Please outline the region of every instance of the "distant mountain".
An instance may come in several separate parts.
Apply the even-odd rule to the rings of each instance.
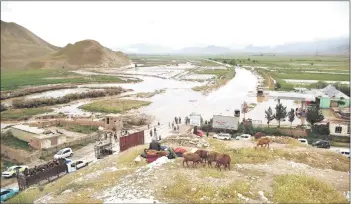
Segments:
[[[330,39],[325,39],[317,40],[310,42],[300,42],[285,44],[273,47],[257,47],[250,45],[241,51],[248,52],[272,53],[295,54],[315,54],[316,52],[320,54],[342,54],[349,53],[349,38],[332,38]]]
[[[180,54],[197,55],[214,55],[225,54],[229,54],[233,53],[233,50],[227,47],[223,47],[211,45],[212,46],[200,47],[187,47],[180,50],[175,51],[174,53],[176,54]]]
[[[162,54],[173,53],[174,51],[173,49],[168,47],[159,45],[151,44],[144,44],[140,43],[139,44],[135,44],[122,48],[120,48],[118,49],[126,53],[143,54]]]
[[[45,41],[27,29],[13,22],[9,22],[1,21],[1,69],[23,67],[32,60],[46,55],[51,54],[61,49]]]
[[[85,40],[74,43],[76,44],[69,44],[57,52],[48,56],[44,57],[40,60],[34,61],[28,64],[27,67],[32,68],[32,67],[41,68],[45,67],[56,68],[101,68],[116,67],[116,68],[129,65],[131,64],[131,60],[124,54],[125,53],[112,51],[111,49],[104,47],[98,42],[94,40]]]

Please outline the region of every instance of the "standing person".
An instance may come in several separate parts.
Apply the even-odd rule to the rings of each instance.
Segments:
[[[179,124],[181,124],[181,117],[179,117]]]
[[[209,132],[207,130],[206,134],[207,138],[209,136]]]
[[[177,117],[175,117],[174,120],[177,125]]]
[[[150,129],[149,124],[148,125],[148,129]]]
[[[160,122],[158,122],[158,126],[160,126]]]
[[[152,130],[150,130],[150,137],[152,137]]]
[[[171,125],[169,121],[169,128],[171,128]]]
[[[172,122],[172,130],[174,127],[174,122]]]

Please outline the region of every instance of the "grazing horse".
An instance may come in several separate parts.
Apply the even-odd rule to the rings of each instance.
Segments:
[[[193,163],[193,167],[196,167],[196,164],[199,163],[203,163],[203,162],[198,154],[189,152],[187,152],[183,154],[183,158],[184,158],[183,162],[183,166],[184,168],[184,163],[186,163],[189,168],[188,161],[192,161]]]
[[[263,147],[264,144],[264,147],[267,147],[267,145],[269,149],[269,147],[270,139],[266,137],[264,138],[262,138],[258,141],[256,146],[255,149],[259,146]]]
[[[216,167],[219,168],[220,172],[221,170],[221,165],[225,166],[224,167],[224,169],[225,171],[227,167],[229,171],[230,169],[231,158],[230,155],[226,154],[221,154],[217,156],[216,163]]]

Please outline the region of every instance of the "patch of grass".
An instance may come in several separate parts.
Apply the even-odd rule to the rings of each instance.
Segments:
[[[276,176],[273,188],[273,202],[282,203],[348,203],[344,197],[337,191],[333,187],[314,178],[302,175],[281,175],[277,177]]]
[[[177,174],[174,179],[174,183],[167,186],[167,188],[162,190],[162,197],[172,201],[180,201],[190,203],[238,203],[243,202],[238,198],[238,193],[239,193],[247,197],[252,197],[249,193],[250,188],[249,184],[243,181],[236,181],[224,186],[214,186],[210,184],[206,185],[196,184],[191,182],[188,178],[181,174]]]
[[[121,153],[120,154],[117,160],[119,165],[125,167],[136,167],[141,166],[147,164],[143,161],[136,165],[134,161],[136,157],[144,152],[144,149],[146,149],[149,147],[146,145],[141,145],[129,149]]]
[[[146,92],[138,93],[137,92],[136,97],[141,98],[150,98],[158,94],[165,93],[166,90],[164,89],[159,89],[161,90],[156,90],[153,92]]]
[[[94,126],[82,125],[64,124],[65,125],[60,124],[59,126],[58,124],[58,127],[62,127],[62,128],[67,130],[69,131],[81,133],[86,134],[88,134],[98,131],[98,127]]]
[[[35,115],[36,115],[45,113],[53,111],[49,108],[45,107],[41,107],[37,108],[33,108],[17,109],[11,109],[1,112],[1,120],[27,120],[31,117]]]
[[[8,203],[15,204],[32,203],[37,199],[40,192],[39,188],[36,185],[35,187],[31,187],[22,192],[21,192],[6,202]]]
[[[231,164],[244,163],[249,163],[254,164],[259,163],[263,163],[274,160],[274,159],[283,158],[299,163],[303,163],[316,168],[327,169],[333,169],[333,170],[346,172],[349,171],[349,167],[350,163],[349,159],[342,155],[334,152],[316,152],[310,147],[311,151],[299,152],[289,152],[282,149],[278,149],[276,148],[272,150],[264,149],[244,148],[236,149],[232,149],[227,147],[225,142],[223,141],[212,139],[208,139],[209,142],[216,152],[225,153],[231,156],[232,159]]]
[[[13,136],[11,132],[9,130],[8,132],[1,134],[0,140],[1,138],[1,144],[17,149],[19,149],[27,151],[31,151],[33,150],[29,145],[28,143]]]
[[[206,60],[203,60],[203,59],[199,61],[201,67],[202,66],[207,67],[205,66],[211,67],[215,67],[222,66],[217,63]]]
[[[44,69],[31,69],[27,70],[16,71],[12,70],[1,70],[1,91],[16,89],[25,86],[33,85],[31,86],[40,85],[55,84],[70,83],[74,84],[85,83],[107,83],[112,82],[119,83],[123,83],[130,82],[115,76],[96,75],[84,76],[64,70]]]
[[[88,191],[89,190],[79,191],[79,195],[74,196],[70,197],[71,198],[67,200],[66,203],[88,203],[101,204],[104,202],[101,200],[97,199],[92,196],[92,192]]]
[[[79,107],[80,108],[84,110],[93,112],[114,113],[122,113],[132,109],[137,109],[143,106],[146,106],[152,103],[148,101],[132,100],[122,99],[118,99],[116,100],[102,100],[93,102]]]
[[[202,177],[206,178],[210,177],[215,178],[222,178],[226,176],[226,172],[224,171],[218,171],[218,169],[212,168],[200,168],[200,172]]]

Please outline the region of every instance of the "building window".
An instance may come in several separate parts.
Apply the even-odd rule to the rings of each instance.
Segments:
[[[109,119],[108,117],[106,123],[109,124]]]
[[[342,127],[340,126],[336,127],[335,128],[335,133],[341,133],[342,131]]]

